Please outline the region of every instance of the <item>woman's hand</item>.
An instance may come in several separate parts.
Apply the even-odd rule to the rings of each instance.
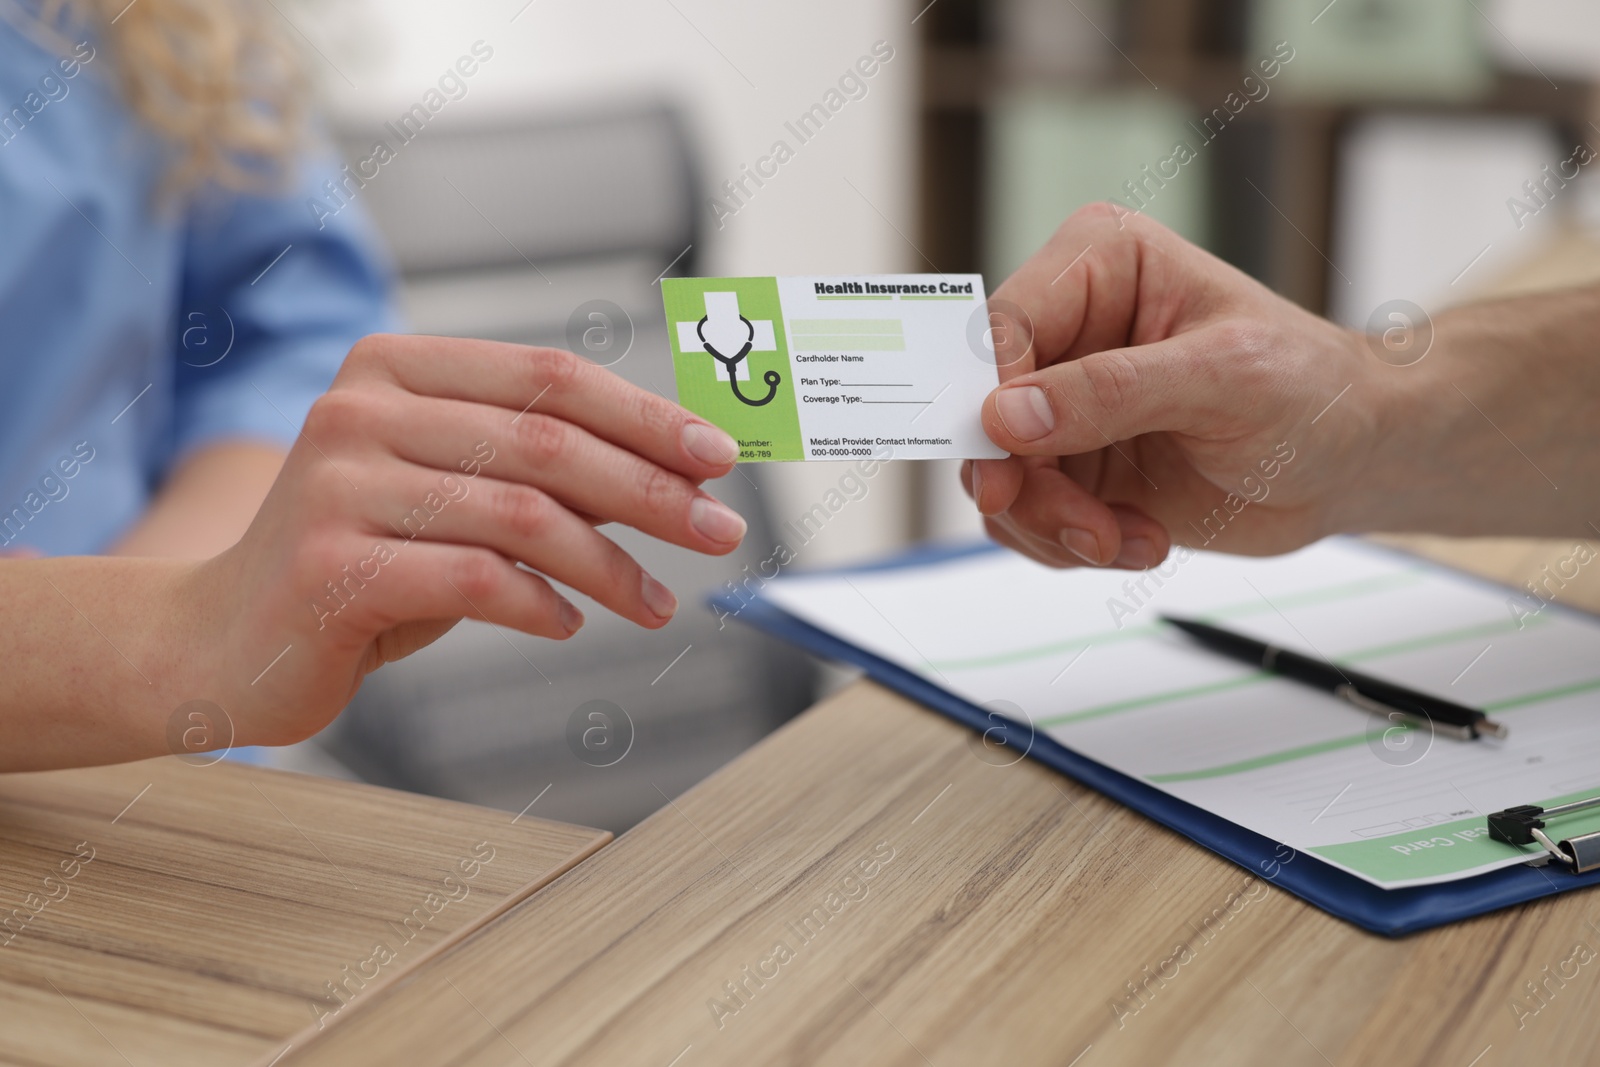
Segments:
[[[487,342],[423,337],[373,336],[354,347],[330,391],[317,402],[258,515],[238,545],[193,569],[184,580],[191,603],[204,604],[205,624],[192,636],[205,660],[194,697],[216,700],[233,718],[240,743],[282,744],[318,731],[345,706],[366,674],[433,641],[464,616],[559,640],[576,633],[584,617],[551,583],[564,583],[642,627],[662,627],[678,607],[674,596],[594,526],[614,520],[693,551],[723,555],[740,544],[746,523],[698,486],[731,470],[738,450],[727,434],[676,406],[566,352]]]
[[[1051,566],[1100,565],[1142,569],[1160,563],[1174,543],[1246,554],[1283,552],[1369,518],[1345,509],[1392,429],[1397,369],[1375,359],[1362,336],[1311,315],[1152,221],[1104,203],[1074,213],[1044,248],[996,291],[990,302],[1002,385],[983,404],[984,429],[1012,458],[966,463],[962,477],[995,539]]]

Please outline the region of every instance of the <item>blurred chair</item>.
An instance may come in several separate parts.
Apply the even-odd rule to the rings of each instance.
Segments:
[[[774,541],[758,470],[742,469],[706,487],[751,522],[744,549],[728,557],[709,559],[613,526],[604,530],[680,596],[680,615],[664,629],[647,633],[574,594],[589,622],[570,643],[543,641],[468,620],[419,654],[376,671],[319,745],[358,774],[373,782],[520,811],[538,796],[532,813],[620,831],[657,808],[811,703],[815,673],[805,658],[733,622],[720,630],[703,597],[771,553]],[[491,125],[425,127],[358,194],[389,240],[403,276],[403,303],[414,331],[583,349],[587,329],[591,357],[635,383],[675,397],[658,277],[691,270],[698,250],[699,195],[691,146],[674,111],[654,106],[543,119],[520,116]],[[371,155],[373,131],[343,131],[344,152],[352,161]]]

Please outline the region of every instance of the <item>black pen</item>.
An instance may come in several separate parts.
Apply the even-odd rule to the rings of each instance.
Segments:
[[[1483,711],[1414,690],[1201,622],[1164,616],[1163,620],[1191,635],[1211,649],[1276,674],[1326,691],[1364,711],[1389,718],[1397,717],[1464,741],[1486,735],[1504,739],[1508,732],[1505,726],[1489,719]]]

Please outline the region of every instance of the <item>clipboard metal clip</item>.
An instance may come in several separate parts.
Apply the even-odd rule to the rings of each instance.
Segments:
[[[1541,858],[1546,862],[1554,860],[1578,875],[1600,868],[1600,831],[1578,835],[1554,841],[1544,832],[1548,819],[1600,807],[1600,796],[1547,808],[1534,805],[1521,805],[1491,814],[1486,818],[1491,839],[1518,846],[1539,843],[1548,853]]]

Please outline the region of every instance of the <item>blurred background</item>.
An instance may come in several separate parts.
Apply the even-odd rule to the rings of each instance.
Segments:
[[[411,0],[345,0],[279,8],[305,46],[332,133],[348,161],[369,159],[378,140],[394,153],[354,195],[387,234],[404,281],[403,299],[413,330],[572,347],[635,381],[674,396],[658,286],[661,275],[981,270],[991,290],[1082,203],[1111,198],[1162,221],[1300,304],[1352,326],[1390,327],[1386,304],[1405,299],[1427,313],[1478,295],[1600,278],[1600,187],[1589,174],[1600,142],[1600,7],[1580,0],[842,0],[783,5],[714,0],[481,0],[447,5]],[[585,606],[590,625],[562,646],[466,622],[429,650],[379,671],[346,714],[317,740],[270,757],[292,765],[621,831],[758,740],[845,678],[702,608],[705,595],[740,579],[848,470],[843,464],[748,464],[712,488],[752,522],[742,553],[708,561],[616,533],[686,604],[671,626],[647,635]],[[950,464],[888,464],[799,551],[796,570],[860,561],[922,542],[982,535]],[[788,125],[821,102],[874,46],[892,52],[803,144]],[[436,110],[426,97],[465,55],[475,68]],[[793,154],[759,184],[746,175],[781,140]]]

